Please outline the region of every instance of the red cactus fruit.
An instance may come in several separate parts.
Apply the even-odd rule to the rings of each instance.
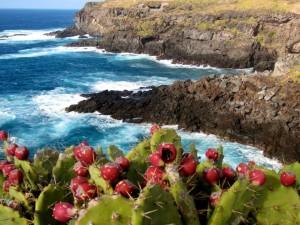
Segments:
[[[209,201],[211,206],[216,207],[219,202],[222,195],[222,192],[220,191],[216,192],[211,193],[210,198],[209,196]]]
[[[198,164],[197,160],[195,160],[194,156],[190,153],[183,155],[183,157],[180,164],[179,171],[181,175],[185,176],[189,176],[193,175],[196,171],[197,166]]]
[[[126,157],[120,156],[121,157],[117,157],[115,160],[115,164],[116,163],[125,171],[129,169],[130,163],[128,159]]]
[[[209,148],[206,152],[205,154],[208,159],[213,161],[217,161],[219,157],[219,151],[218,153],[217,149],[211,148]]]
[[[3,167],[6,165],[11,164],[6,160],[1,160],[0,163],[0,171],[2,172]]]
[[[150,134],[152,135],[157,131],[161,129],[161,127],[157,124],[153,124],[150,129]]]
[[[81,183],[83,184],[79,184],[74,194],[74,197],[79,200],[84,201],[90,200],[96,197],[97,195],[97,187],[94,185],[87,183]]]
[[[11,184],[18,185],[22,183],[23,179],[23,173],[19,170],[17,169],[13,169],[15,170],[10,171],[8,178],[8,180],[9,180]]]
[[[163,182],[165,175],[164,171],[158,167],[153,166],[149,166],[144,175],[144,178],[148,183],[153,184],[157,184],[161,185]]]
[[[72,219],[75,215],[76,214],[76,210],[72,204],[65,202],[58,202],[60,203],[56,203],[53,209],[53,213],[52,215],[54,219],[62,223],[66,223]]]
[[[231,180],[235,178],[236,174],[234,170],[230,167],[224,167],[222,170],[223,177],[227,179],[227,180]]]
[[[5,180],[2,185],[2,188],[4,192],[9,192],[9,188],[14,185],[8,180]]]
[[[121,172],[121,167],[116,163],[107,163],[101,167],[100,170],[101,176],[107,181],[111,183],[115,183],[119,177]]]
[[[158,152],[160,155],[162,160],[166,163],[171,163],[176,159],[177,151],[175,145],[172,143],[163,143],[158,146]]]
[[[249,178],[252,184],[258,186],[263,186],[266,181],[266,177],[265,173],[261,170],[256,169],[249,172]]]
[[[6,152],[7,155],[12,157],[15,156],[15,152],[18,146],[19,145],[13,144],[11,144],[7,147]]]
[[[280,178],[281,184],[287,187],[292,186],[296,183],[296,175],[294,173],[290,172],[283,172],[280,174]]]
[[[74,154],[76,159],[81,162],[84,166],[88,166],[94,163],[97,158],[97,156],[93,148],[89,146],[78,146],[74,148]]]
[[[8,133],[5,131],[0,131],[0,141],[7,141],[8,137]]]
[[[70,184],[70,188],[73,193],[75,193],[79,185],[84,183],[88,183],[88,179],[87,178],[78,176],[79,177],[76,177],[72,179]]]
[[[73,168],[76,175],[78,176],[85,177],[89,175],[89,173],[88,168],[83,165],[82,164],[81,162],[77,162],[74,166]]]
[[[239,176],[247,176],[249,172],[249,168],[247,164],[243,163],[241,163],[237,166],[236,170]]]
[[[7,164],[3,166],[2,171],[4,177],[8,177],[10,172],[15,169],[16,169],[15,165],[11,164]]]
[[[156,152],[154,153],[153,153],[149,156],[149,160],[152,166],[158,167],[162,167],[164,166],[164,162],[161,157],[160,153]]]
[[[22,146],[21,147],[17,147],[15,151],[15,157],[19,159],[20,160],[27,160],[29,155],[29,151],[26,147]]]
[[[119,182],[118,182],[115,188],[115,192],[119,193],[120,194],[125,197],[129,197],[134,196],[137,190],[138,190],[136,186],[128,180],[123,180]]]
[[[211,169],[207,169],[203,172],[203,176],[206,182],[211,185],[215,184],[219,181],[220,177],[220,173],[219,173],[218,169],[214,168],[209,168]]]

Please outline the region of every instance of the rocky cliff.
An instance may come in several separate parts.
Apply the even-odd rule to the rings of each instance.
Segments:
[[[98,42],[92,43],[99,47],[114,52],[123,52],[146,53],[164,58],[172,59],[176,62],[192,64],[207,64],[220,67],[241,68],[254,67],[257,71],[273,70],[277,61],[275,73],[280,73],[293,65],[298,63],[300,50],[300,15],[289,10],[277,9],[275,5],[270,4],[269,8],[257,7],[252,10],[245,10],[232,2],[245,2],[245,0],[239,1],[221,1],[232,3],[231,7],[214,1],[210,4],[203,0],[199,0],[200,6],[191,0],[183,1],[178,0],[146,1],[136,1],[130,0],[128,4],[117,0],[109,0],[103,3],[89,3],[76,15],[76,27],[81,31],[100,38]],[[280,2],[284,5],[284,0],[270,2]],[[259,0],[256,5],[263,4]]]

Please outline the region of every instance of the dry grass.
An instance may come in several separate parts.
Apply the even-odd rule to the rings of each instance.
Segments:
[[[300,14],[300,0],[106,0],[102,5],[102,7],[121,7],[126,8],[131,7],[137,5],[141,3],[152,2],[165,2],[179,7],[185,4],[191,4],[194,10],[205,10],[205,12],[215,12],[231,10],[241,11],[246,10],[261,10],[282,11],[298,13]]]

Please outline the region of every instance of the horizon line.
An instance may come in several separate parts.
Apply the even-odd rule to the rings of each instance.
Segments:
[[[1,8],[0,6],[0,10],[79,10],[82,8]]]

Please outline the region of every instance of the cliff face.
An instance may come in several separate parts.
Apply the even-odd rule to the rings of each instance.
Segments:
[[[89,3],[76,15],[76,26],[82,31],[92,35],[101,37],[97,43],[98,47],[115,52],[121,51],[139,53],[146,53],[164,58],[172,59],[177,62],[192,64],[207,64],[220,67],[243,68],[253,67],[258,71],[275,69],[277,74],[298,63],[300,51],[300,18],[298,14],[258,10],[254,11],[235,11],[225,10],[218,12],[212,12],[207,10],[201,11],[192,4],[174,4],[168,1],[159,1],[134,4],[129,7],[121,7],[111,4],[105,3]]]
[[[105,91],[97,94],[85,95],[88,99],[69,107],[66,111],[89,112],[99,112],[117,119],[122,119],[129,122],[157,122],[163,124],[177,124],[182,128],[192,131],[202,131],[214,134],[244,143],[253,145],[263,149],[266,155],[278,158],[283,162],[300,161],[300,85],[294,82],[288,82],[282,83],[280,78],[276,78],[263,75],[247,75],[219,78],[207,78],[196,81],[179,81],[170,86],[161,86],[146,92],[133,93],[128,91]]]

